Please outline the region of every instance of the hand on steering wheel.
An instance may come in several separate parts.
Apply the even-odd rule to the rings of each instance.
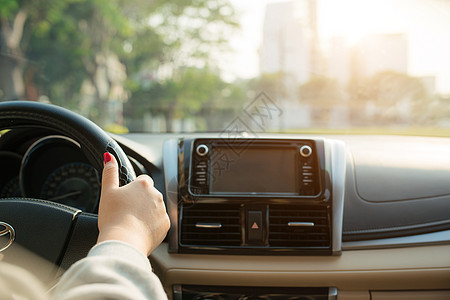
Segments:
[[[3,198],[0,202],[0,221],[7,223],[15,229],[15,239],[11,247],[2,252],[6,259],[10,253],[13,256],[17,244],[35,253],[53,263],[67,268],[74,262],[85,256],[89,250],[96,242],[98,234],[97,221],[97,215],[84,213],[75,208],[43,200],[23,198]],[[12,101],[0,103],[0,130],[22,128],[44,128],[70,138],[78,143],[86,157],[101,175],[103,168],[103,154],[107,152],[113,155],[117,164],[117,181],[121,186],[133,181],[136,177],[132,166],[126,155],[117,143],[99,127],[89,120],[69,110],[53,105],[29,101]]]
[[[167,214],[165,208],[162,195],[154,186],[153,180],[148,175],[141,175],[132,182],[119,188],[118,171],[117,160],[107,152],[104,156],[105,165],[103,171],[102,187],[98,220],[99,232],[98,243],[108,240],[118,240],[126,242],[134,246],[143,252],[147,256],[162,242],[170,226],[170,222]]]

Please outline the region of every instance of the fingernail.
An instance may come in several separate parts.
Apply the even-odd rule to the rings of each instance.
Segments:
[[[104,162],[105,164],[109,162],[110,160],[111,162],[112,157],[111,159],[111,154],[107,152],[105,153],[104,154]]]

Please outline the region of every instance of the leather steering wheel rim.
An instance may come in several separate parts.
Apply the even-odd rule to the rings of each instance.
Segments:
[[[134,180],[136,176],[129,160],[123,151],[117,143],[97,125],[91,121],[67,109],[55,105],[42,103],[31,101],[12,101],[0,103],[0,130],[34,126],[51,129],[69,137],[76,141],[81,145],[81,149],[97,170],[101,173],[103,166],[103,152],[109,152],[115,156],[119,165],[119,173],[120,185],[124,185]]]
[[[6,223],[15,228],[15,238],[17,243],[2,252],[7,258],[9,253],[15,254],[19,248],[24,247],[55,264],[67,267],[77,260],[85,256],[91,247],[95,244],[98,233],[97,224],[97,215],[84,213],[77,209],[65,205],[37,199],[19,198],[5,198],[0,200],[0,221]],[[119,179],[120,185],[124,185],[134,180],[136,176],[129,160],[124,152],[116,142],[98,126],[91,121],[67,109],[53,105],[30,101],[12,101],[0,103],[0,130],[22,128],[42,128],[49,129],[74,140],[80,144],[81,149],[92,164],[101,174],[103,167],[103,153],[108,152],[115,156],[119,166]],[[16,248],[16,244],[21,244]]]

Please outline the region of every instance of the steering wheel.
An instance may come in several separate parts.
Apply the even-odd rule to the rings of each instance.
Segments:
[[[84,257],[96,241],[98,235],[97,220],[97,215],[82,212],[75,208],[60,204],[38,199],[20,198],[5,198],[0,200],[0,235],[9,235],[7,242],[12,242],[11,246],[2,252],[6,261],[23,247],[40,256],[54,264],[66,268],[76,261]],[[54,105],[28,101],[12,101],[0,103],[0,130],[20,128],[40,128],[49,129],[74,140],[79,143],[83,152],[98,172],[102,175],[103,163],[103,153],[108,152],[114,155],[119,165],[119,177],[120,185],[124,185],[134,180],[136,176],[129,160],[118,144],[98,126],[89,120],[69,110]]]

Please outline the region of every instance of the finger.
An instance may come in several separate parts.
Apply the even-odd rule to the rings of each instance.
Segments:
[[[117,162],[114,156],[107,152],[105,153],[104,154],[104,165],[102,177],[102,187],[103,189],[108,188],[114,188],[119,187],[119,183],[118,168]]]
[[[136,179],[136,181],[142,181],[146,183],[151,186],[154,186],[154,182],[152,178],[149,176],[145,174],[143,174],[139,175]]]

